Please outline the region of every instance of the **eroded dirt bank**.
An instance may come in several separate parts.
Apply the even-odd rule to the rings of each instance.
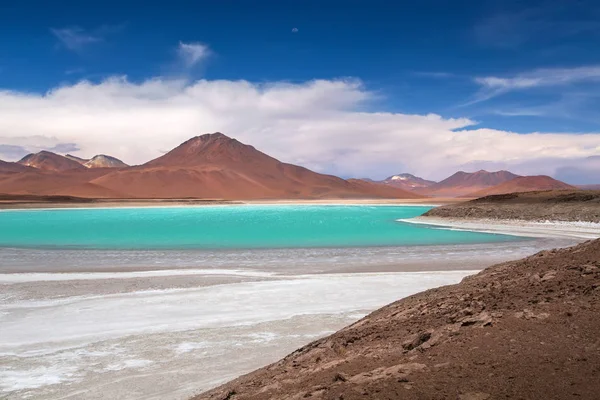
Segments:
[[[596,399],[600,390],[600,261],[600,239],[564,249],[544,251],[522,260],[492,266],[456,285],[430,290],[398,301],[375,312],[356,323],[330,336],[309,344],[276,363],[242,377],[194,398],[199,399],[441,399],[456,398],[466,400],[501,399]]]

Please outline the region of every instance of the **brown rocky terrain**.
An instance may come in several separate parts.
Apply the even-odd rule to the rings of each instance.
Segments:
[[[542,176],[521,176],[492,187],[468,194],[466,197],[477,198],[491,195],[533,191],[556,190],[574,190],[578,189],[575,187],[550,177],[541,175]]]
[[[47,151],[40,151],[40,152],[27,155],[17,162],[20,164],[42,170],[63,172],[62,171],[74,170],[83,168],[79,162],[57,154]]]
[[[425,195],[439,197],[455,197],[468,195],[472,193],[492,187],[511,180],[519,176],[507,171],[502,171],[490,172],[483,170],[472,173],[460,171],[441,181],[425,188],[418,188],[414,191]]]
[[[600,191],[565,190],[561,191],[541,191],[516,193],[488,196],[465,202],[434,208],[423,215],[426,217],[473,219],[505,219],[539,221],[553,220],[558,221],[581,221],[600,222]]]
[[[522,260],[492,266],[458,284],[426,291],[401,300],[376,311],[354,324],[332,335],[305,346],[279,361],[198,396],[193,400],[298,399],[328,399],[335,400],[370,399],[456,399],[464,400],[509,399],[597,399],[600,392],[600,256],[600,239],[564,249],[544,251]]]

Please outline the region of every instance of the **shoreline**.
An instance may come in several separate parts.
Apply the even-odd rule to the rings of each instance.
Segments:
[[[486,233],[499,233],[511,235],[541,238],[562,238],[591,239],[600,238],[600,223],[589,222],[585,221],[532,221],[524,220],[461,218],[448,218],[424,216],[419,216],[414,218],[404,219],[399,219],[398,221],[415,224],[428,225],[450,229],[481,232]]]
[[[81,201],[66,202],[62,201],[32,201],[22,200],[0,201],[0,211],[7,210],[34,210],[71,209],[118,208],[138,208],[147,207],[152,208],[224,206],[246,205],[250,206],[255,205],[352,205],[379,206],[428,206],[432,207],[463,202],[466,199],[445,198],[425,199],[319,199],[315,200],[307,199],[250,200],[172,199],[81,199]]]

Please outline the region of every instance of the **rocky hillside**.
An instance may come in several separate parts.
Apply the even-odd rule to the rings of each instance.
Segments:
[[[458,399],[462,400],[507,399],[597,399],[600,386],[600,239],[569,248],[542,252],[522,260],[491,266],[475,276],[466,278],[459,284],[426,291],[386,306],[345,329],[301,348],[280,361],[198,396],[194,400],[297,399],[329,399],[333,400],[374,399]]]
[[[488,196],[465,202],[435,208],[425,213],[425,217],[472,219],[515,219],[535,221],[553,220],[558,221],[579,221],[600,222],[600,191],[566,190],[559,191],[547,191],[516,193]]]

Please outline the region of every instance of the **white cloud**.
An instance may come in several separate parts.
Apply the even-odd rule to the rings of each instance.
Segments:
[[[482,87],[481,91],[476,95],[474,99],[464,105],[470,105],[484,101],[511,91],[524,90],[546,87],[561,86],[583,82],[600,82],[600,64],[591,66],[570,68],[553,68],[539,69],[518,74],[511,77],[499,77],[495,76],[479,77],[474,78],[474,81]]]
[[[130,163],[142,163],[158,156],[189,138],[203,133],[219,131],[234,137],[284,161],[299,164],[319,171],[348,176],[388,176],[393,173],[411,172],[430,178],[442,178],[474,160],[501,164],[508,168],[536,160],[528,171],[525,166],[518,172],[552,174],[562,166],[572,165],[574,160],[600,155],[600,134],[531,133],[523,134],[484,128],[474,129],[475,122],[465,118],[443,118],[435,114],[419,115],[361,111],[377,97],[356,80],[319,80],[296,84],[277,82],[266,84],[256,84],[245,81],[201,80],[190,83],[180,80],[153,79],[140,83],[129,82],[126,78],[112,78],[98,84],[82,81],[75,85],[59,87],[41,96],[0,90],[0,145],[15,145],[37,149],[47,141],[48,147],[68,143],[81,149],[76,155],[87,157],[100,153],[110,154]]]
[[[52,34],[67,48],[74,51],[78,51],[87,45],[100,42],[104,39],[100,35],[93,33],[87,32],[81,28],[77,27],[72,27],[74,28],[51,29]]]
[[[475,79],[475,81],[485,87],[496,89],[513,90],[524,89],[543,86],[558,86],[576,82],[587,81],[600,81],[600,66],[595,66],[568,68],[540,69],[520,74],[510,78],[490,77],[480,77]]]
[[[206,59],[211,53],[209,46],[198,42],[192,43],[187,43],[179,42],[179,45],[177,51],[180,58],[187,67],[193,66]]]

